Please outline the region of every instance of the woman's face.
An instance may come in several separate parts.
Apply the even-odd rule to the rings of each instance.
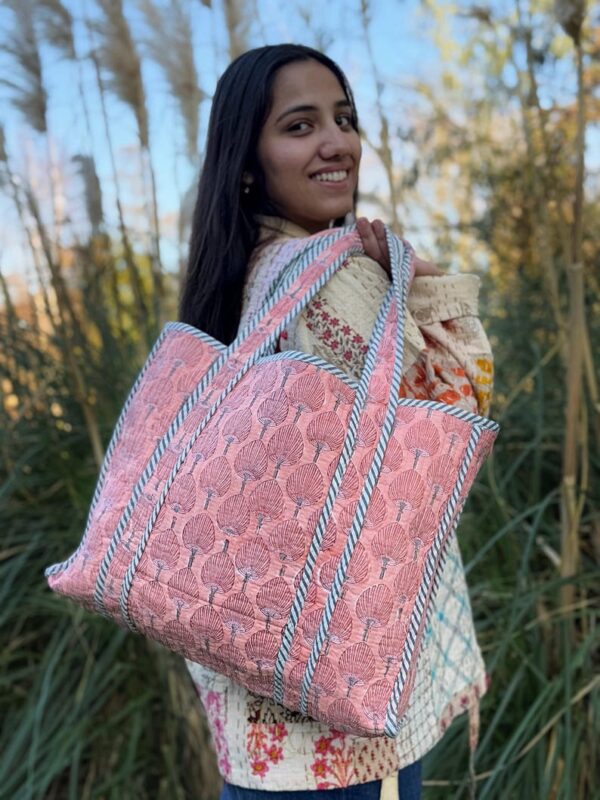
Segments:
[[[353,197],[357,184],[361,150],[360,137],[351,124],[351,107],[337,78],[328,68],[318,62],[311,60],[290,63],[279,70],[274,81],[272,107],[261,132],[258,144],[258,159],[264,173],[266,193],[284,218],[296,223],[311,233],[327,228],[330,221],[343,216],[353,209]]]

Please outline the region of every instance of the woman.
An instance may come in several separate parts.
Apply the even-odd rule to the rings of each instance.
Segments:
[[[237,58],[221,77],[213,101],[206,152],[194,217],[188,270],[181,301],[180,318],[227,344],[260,307],[293,249],[307,236],[342,223],[354,212],[361,152],[357,116],[352,93],[340,68],[323,54],[303,46],[281,45],[256,49]],[[453,534],[419,661],[412,701],[397,739],[351,737],[295,714],[192,662],[187,663],[207,712],[225,785],[222,798],[262,797],[255,790],[309,798],[318,790],[345,788],[343,798],[399,796],[403,799],[420,797],[420,758],[434,745],[455,715],[470,711],[472,748],[476,741],[478,702],[486,687],[484,665],[477,645],[460,554]],[[478,277],[470,275],[446,276],[433,265],[416,258],[409,299],[402,395],[457,404],[484,415],[488,410],[492,368],[489,344],[477,316]],[[279,347],[317,354],[355,377],[360,375],[371,330],[389,283],[389,261],[382,222],[362,219],[356,223],[367,255],[351,257],[282,336]]]

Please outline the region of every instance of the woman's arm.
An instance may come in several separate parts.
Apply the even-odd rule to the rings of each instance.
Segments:
[[[493,358],[490,344],[479,317],[478,299],[480,280],[475,274],[458,274],[460,275],[421,276],[414,279],[408,299],[408,309],[421,337],[422,346],[418,357],[405,374],[403,384],[408,396],[432,399],[465,408],[475,413],[485,415],[489,413],[493,379]]]
[[[413,260],[413,272],[408,304],[409,316],[407,334],[409,345],[417,346],[420,352],[412,364],[408,363],[402,390],[409,396],[434,399],[451,404],[456,404],[483,415],[489,414],[493,376],[493,358],[490,345],[478,315],[479,278],[474,275],[447,275],[435,265],[416,256]],[[372,223],[364,217],[357,220],[357,228],[367,255],[378,263],[390,275],[389,256],[384,224],[376,218]]]

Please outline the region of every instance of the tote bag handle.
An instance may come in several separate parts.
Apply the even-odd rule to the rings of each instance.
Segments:
[[[352,226],[338,229],[333,233],[320,234],[311,238],[310,243],[294,256],[282,271],[278,284],[272,294],[224,352],[216,359],[211,369],[213,376],[226,362],[228,371],[235,372],[243,366],[250,366],[267,353],[272,352],[281,334],[352,255],[364,255],[364,249],[356,228]],[[392,286],[383,302],[373,333],[388,320],[388,327],[397,326],[393,338],[396,348],[403,350],[406,300],[410,278],[410,266],[413,253],[409,245],[394,235],[386,228],[392,276]],[[390,370],[393,366],[395,349],[389,347],[389,340],[386,335],[387,346],[380,355],[381,366]],[[368,380],[375,364],[366,362],[360,380]],[[396,302],[391,302],[395,294]]]

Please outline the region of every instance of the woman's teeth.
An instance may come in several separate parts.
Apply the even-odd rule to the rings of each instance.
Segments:
[[[344,180],[348,177],[348,170],[342,170],[338,171],[325,173],[319,173],[313,176],[317,181],[326,182],[340,182]]]

